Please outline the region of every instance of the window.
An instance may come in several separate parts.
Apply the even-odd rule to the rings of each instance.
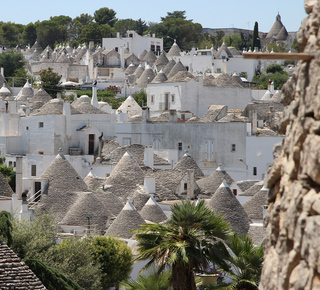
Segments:
[[[26,130],[29,130],[29,126],[26,126]]]
[[[133,38],[133,34],[131,32],[129,35],[130,38]]]
[[[253,175],[255,175],[256,177],[257,173],[257,167],[253,167]]]
[[[43,122],[39,122],[39,128],[43,128],[44,127],[44,123]]]
[[[31,176],[36,176],[36,165],[31,165]]]
[[[184,190],[187,190],[187,186],[188,187],[186,182],[185,184],[184,182]]]
[[[183,147],[182,142],[178,142],[178,150],[181,151],[182,151],[182,145]]]
[[[217,68],[217,73],[221,73],[221,68]]]
[[[115,51],[118,52],[118,47],[115,47]]]
[[[16,162],[14,160],[13,167],[16,167]]]
[[[233,189],[232,191],[233,191],[234,196],[237,196],[237,189]]]
[[[154,101],[154,95],[152,95],[151,98],[151,102],[153,105]]]
[[[161,49],[160,45],[157,45],[156,48],[156,54],[159,55],[161,54]]]
[[[231,147],[231,152],[235,152],[236,150],[236,144],[232,144]]]
[[[12,166],[12,161],[9,161],[9,166]]]
[[[151,45],[151,51],[155,52],[155,45]]]
[[[175,100],[175,95],[171,95],[171,102],[174,102]]]

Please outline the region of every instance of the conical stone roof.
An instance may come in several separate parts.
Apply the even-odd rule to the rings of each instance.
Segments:
[[[165,67],[169,62],[169,59],[167,57],[165,52],[163,50],[162,52],[157,59],[153,65],[154,68],[157,68],[158,72],[159,71]]]
[[[277,90],[274,94],[271,99],[271,101],[280,103],[281,101],[281,94],[279,90]]]
[[[95,107],[91,104],[91,99],[89,96],[85,95],[84,95],[77,99],[71,104],[73,108],[74,108],[78,111],[83,114],[106,114],[103,111]]]
[[[204,175],[202,171],[199,167],[196,162],[191,156],[191,155],[187,153],[183,155],[183,156],[174,167],[173,169],[175,170],[179,170],[180,171],[185,172],[189,169],[194,169],[194,177],[197,179],[204,177]]]
[[[2,173],[0,171],[0,196],[10,197],[11,198],[13,193],[14,193],[12,189],[8,183],[6,179]]]
[[[84,181],[90,190],[95,191],[102,187],[104,182],[104,178],[98,177],[93,174],[91,173],[93,172],[89,172],[87,176],[84,179]]]
[[[3,84],[0,90],[0,97],[1,99],[5,99],[6,97],[10,97],[12,96],[12,92],[8,89],[5,82],[3,82]]]
[[[37,41],[36,40],[34,44],[31,48],[31,50],[33,53],[36,49],[39,53],[42,53],[43,49]]]
[[[108,221],[113,215],[103,204],[96,196],[93,192],[84,192],[78,194],[76,202],[72,205],[67,213],[60,223],[61,225],[76,226],[88,227],[88,223],[90,222],[90,228],[95,229],[103,233],[105,232]]]
[[[139,59],[142,61],[145,56],[148,52],[145,50],[139,55]]]
[[[279,14],[279,12],[276,17],[276,20],[273,25],[266,37],[266,39],[272,38],[277,36],[281,30],[283,26],[282,21],[281,23],[281,18]]]
[[[232,192],[227,183],[224,180],[216,192],[211,198],[208,205],[215,212],[218,214],[223,215],[226,221],[229,222],[233,230],[234,230],[239,234],[245,234],[248,232],[250,224],[250,220],[242,206]]]
[[[249,218],[254,219],[262,220],[263,218],[263,206],[268,204],[267,198],[268,190],[264,187],[258,191],[253,197],[246,201],[243,205],[243,207],[249,217]]]
[[[136,190],[133,195],[131,199],[133,204],[137,211],[140,211],[150,198],[150,194],[146,193],[147,192],[143,192],[140,190]]]
[[[134,73],[137,79],[140,78],[140,77],[144,71],[144,68],[142,64],[140,64],[136,69]]]
[[[265,181],[259,181],[257,182],[253,185],[247,189],[242,193],[239,195],[244,196],[253,196],[259,191],[263,188],[264,182]]]
[[[171,70],[175,65],[176,64],[175,60],[171,59],[168,64],[164,67],[163,72],[164,72],[166,76],[170,73]]]
[[[164,70],[160,70],[160,71],[155,77],[151,83],[162,83],[168,80],[167,79],[167,78],[164,72],[162,71]]]
[[[215,56],[217,58],[219,58],[222,52],[225,51],[228,57],[231,58],[233,57],[230,51],[225,43],[223,41],[223,43],[220,47],[218,51]]]
[[[150,65],[147,65],[146,69],[144,71],[140,77],[137,82],[137,85],[140,87],[145,87],[150,83],[151,83],[154,78],[155,78],[155,74]]]
[[[228,185],[231,186],[231,185],[234,181],[228,173],[224,170],[222,166],[220,166],[209,176],[201,179],[197,181],[197,183],[200,188],[202,192],[208,195],[213,195],[219,187],[224,180],[225,180]]]
[[[46,103],[53,99],[52,98],[43,88],[40,88],[36,94],[28,101],[31,102],[41,102]]]
[[[136,190],[138,185],[144,185],[144,174],[142,170],[139,165],[132,156],[132,153],[126,152],[121,159],[112,172],[109,177],[107,177],[104,185],[108,188],[108,191],[110,191],[123,200],[126,200],[128,196]],[[113,187],[108,187],[110,185]]]
[[[116,218],[123,208],[125,203],[120,200],[121,199],[112,193],[110,192],[97,191],[96,196],[104,205]]]
[[[128,117],[131,117],[137,115],[141,115],[142,113],[142,109],[139,105],[130,94],[127,98],[121,105],[117,110],[117,111],[121,111],[128,114]]]
[[[63,113],[63,103],[64,101],[60,99],[52,99],[41,107],[39,111],[34,115],[62,115]],[[81,114],[81,112],[80,112],[72,106],[70,106],[71,114]]]
[[[126,68],[127,69],[123,72],[127,75],[129,75],[134,73],[137,68],[137,66],[132,63]]]
[[[169,75],[168,73],[167,76],[168,80],[172,77],[177,73],[181,71],[187,71],[187,70],[183,64],[182,64],[180,60],[173,66],[173,67],[170,71]]]
[[[156,62],[157,58],[154,53],[154,52],[150,50],[143,58],[142,60],[151,66]]]
[[[12,94],[12,89],[10,87],[7,83],[7,82],[2,74],[0,72],[0,85],[2,88],[4,83],[7,89],[8,88]]]
[[[145,220],[147,220],[155,223],[159,223],[164,221],[168,219],[168,218],[155,200],[152,196],[151,196],[147,202],[143,207],[140,212],[141,217]]]
[[[194,75],[187,71],[179,71],[176,73],[166,81],[167,83],[182,82],[187,82],[192,79],[196,79],[196,77]]]
[[[174,42],[167,54],[167,57],[171,57],[180,56],[181,51],[177,43],[175,42]]]
[[[34,91],[33,89],[29,83],[28,79],[25,84],[18,94],[16,98],[18,100],[22,101],[26,101],[34,96]]]
[[[129,239],[133,238],[134,234],[130,231],[136,229],[142,224],[145,224],[145,221],[141,216],[136,210],[130,201],[128,200],[126,204],[122,210],[114,221],[108,229],[106,234],[108,235],[112,235],[120,237],[120,238]]]

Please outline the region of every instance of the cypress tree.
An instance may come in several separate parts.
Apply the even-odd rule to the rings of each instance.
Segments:
[[[258,33],[258,22],[255,22],[253,33],[252,46],[252,52],[256,46],[260,51],[261,47],[260,40]]]

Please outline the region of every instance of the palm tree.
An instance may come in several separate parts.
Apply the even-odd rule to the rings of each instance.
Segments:
[[[149,271],[143,275],[139,275],[136,280],[130,279],[122,284],[123,287],[127,290],[169,290],[170,288],[170,283],[171,271],[168,270],[158,274],[157,270],[154,266],[153,268],[152,266],[151,271]]]
[[[252,240],[248,235],[240,236],[236,233],[233,233],[226,242],[227,246],[229,249],[228,253],[223,253],[224,256],[223,261],[220,265],[228,276],[234,281],[223,289],[244,289],[253,290],[258,289],[258,285],[260,280],[262,264],[263,260],[263,249],[261,244],[258,248],[253,244]],[[214,287],[211,289],[215,289]]]
[[[194,274],[194,270],[206,270],[210,262],[208,257],[209,251],[213,253],[215,249],[215,244],[224,245],[218,242],[227,238],[230,230],[229,225],[223,218],[213,213],[213,211],[205,206],[204,201],[194,203],[188,200],[178,204],[173,205],[171,209],[172,215],[170,219],[164,224],[144,224],[138,229],[134,231],[138,242],[139,255],[136,260],[149,260],[144,269],[155,264],[158,268],[158,273],[162,272],[169,267],[172,271],[171,280],[171,284],[174,290],[192,290],[196,289]]]

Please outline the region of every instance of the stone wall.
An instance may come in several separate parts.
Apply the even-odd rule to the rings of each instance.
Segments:
[[[297,36],[300,51],[316,56],[310,61],[300,61],[298,66],[292,78],[284,85],[282,99],[286,107],[280,128],[281,133],[286,133],[286,137],[280,146],[276,147],[274,153],[275,160],[267,175],[267,185],[270,189],[268,197],[269,206],[265,222],[267,227],[268,239],[265,245],[265,258],[260,286],[261,289],[320,289],[320,154],[320,21],[320,0],[305,0],[305,10],[310,15],[303,21]]]

